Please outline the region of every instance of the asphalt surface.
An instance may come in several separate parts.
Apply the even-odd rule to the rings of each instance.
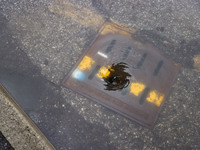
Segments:
[[[10,144],[6,139],[2,133],[0,131],[0,149],[3,150],[13,150],[13,148]]]
[[[0,38],[1,42],[0,49],[0,78],[3,83],[10,86],[8,89],[14,93],[13,96],[16,101],[30,118],[55,147],[57,149],[165,149],[200,149],[200,68],[200,16],[199,12],[200,8],[200,2],[196,0],[170,1],[161,0],[157,1],[103,0],[68,1],[60,0],[56,1],[24,0],[19,1],[15,0],[0,0]],[[136,28],[136,33],[131,36],[142,42],[149,42],[162,51],[165,56],[182,65],[181,70],[171,90],[170,95],[165,102],[161,111],[154,129],[150,130],[141,126],[106,108],[72,91],[61,86],[60,84],[64,77],[75,63],[94,38],[102,24],[106,19],[109,19],[132,28]],[[89,24],[88,17],[85,22],[84,18],[89,14],[93,23]],[[15,135],[16,139],[21,137]],[[1,132],[5,131],[2,127]],[[93,22],[99,22],[97,25]],[[16,123],[12,126],[18,126]]]
[[[12,147],[9,144],[6,144],[4,139],[0,141],[2,147],[0,147],[1,150],[12,148],[16,149],[16,150],[20,149],[24,150],[25,149],[40,149],[47,150],[51,149],[51,145],[47,142],[43,136],[36,128],[33,124],[20,109],[17,108],[20,107],[15,104],[17,103],[13,103],[13,99],[10,96],[5,90],[0,87],[0,107],[1,105],[0,114],[0,129],[3,135],[12,146]]]

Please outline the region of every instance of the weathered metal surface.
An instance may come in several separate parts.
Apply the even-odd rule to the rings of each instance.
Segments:
[[[160,51],[151,44],[139,42],[132,38],[132,31],[109,22],[104,24],[95,40],[88,50],[80,59],[63,81],[63,85],[115,111],[129,118],[134,120],[143,125],[151,128],[153,127],[159,112],[160,108],[167,96],[178,71],[180,66],[171,61],[161,54]]]

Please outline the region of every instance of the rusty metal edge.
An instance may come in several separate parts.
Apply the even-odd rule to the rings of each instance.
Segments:
[[[122,31],[132,34],[129,29],[131,28],[129,28],[124,26],[116,23],[109,19],[106,19],[102,25],[98,30],[97,33],[92,41],[88,46],[84,47],[83,48],[84,51],[80,56],[75,64],[71,66],[73,67],[70,68],[69,74],[68,72],[67,75],[65,75],[64,79],[61,80],[60,83],[61,86],[65,87],[65,83],[69,77],[70,77],[72,73],[78,65],[85,55],[89,50],[92,45],[94,44],[97,39],[99,35],[101,35],[102,30],[107,26],[105,25],[109,25],[109,24],[114,26],[120,30],[124,30]]]
[[[154,121],[154,126],[153,125],[151,129],[155,128],[154,127],[159,116],[165,102],[166,102],[166,98],[167,100],[170,96],[170,94],[172,91],[171,87],[166,93],[167,96],[166,96],[161,104],[160,109],[159,107],[158,113],[155,118]],[[173,80],[170,80],[170,85],[169,83],[170,87],[174,84],[177,79],[177,77],[179,73],[181,70],[181,65],[177,63],[175,63],[176,67],[173,72]]]
[[[64,78],[61,82],[61,86],[65,87],[66,89],[66,85],[65,84],[66,82],[69,78],[78,65],[85,55],[89,50],[92,45],[94,44],[98,37],[101,33],[101,32],[105,27],[107,25],[113,25],[120,30],[122,30],[128,33],[133,34],[135,33],[130,32],[129,28],[122,28],[125,26],[120,26],[120,25],[115,23],[110,20],[106,20],[100,29],[99,29],[97,34],[94,39],[88,47],[86,48],[85,49],[84,53],[82,54],[75,64],[75,65],[72,66],[69,72]],[[162,109],[164,103],[169,96],[171,91],[170,88],[166,93],[167,97],[165,97],[153,121],[151,124],[146,124],[142,123],[135,119],[134,119],[127,115],[114,108],[108,107],[107,105],[100,102],[94,98],[93,98],[78,91],[76,91],[72,88],[68,87],[67,88],[70,89],[75,92],[79,93],[79,94],[88,98],[91,100],[93,100],[103,106],[115,112],[116,112],[121,115],[126,117],[126,118],[136,122],[137,123],[149,129],[153,130],[154,126],[155,127],[157,119]],[[181,65],[177,63],[176,63],[172,60],[171,60],[176,66],[173,72],[173,81],[172,79],[169,85],[172,86],[174,82],[177,78],[177,76],[180,71]],[[159,53],[160,55],[164,55],[163,54],[159,49],[155,47],[155,51]],[[152,45],[152,43],[146,43],[145,46],[150,45],[148,44]],[[141,42],[137,40],[133,38],[131,38],[134,40],[139,42]],[[168,60],[169,60],[169,58],[165,56]]]
[[[100,32],[102,29],[108,22],[105,21],[102,26],[103,27],[99,27],[101,28],[97,31],[97,33],[92,41],[87,47],[83,47],[83,49],[84,51],[78,59],[76,63],[75,64],[71,66],[69,73],[67,73],[67,76],[65,73],[64,79],[61,80],[60,83],[61,86],[65,87],[65,83],[67,80],[71,75],[75,69],[81,61],[85,55],[89,50],[90,48],[95,42],[100,34]]]

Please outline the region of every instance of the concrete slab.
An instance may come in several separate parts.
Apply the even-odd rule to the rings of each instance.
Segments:
[[[17,150],[28,149],[40,149],[47,150],[53,149],[52,145],[48,142],[41,132],[37,129],[31,120],[27,118],[26,114],[19,109],[19,107],[1,86],[0,87],[0,107],[1,105],[0,114],[0,130],[12,146],[12,148],[8,143],[7,145],[4,141],[0,141],[0,145],[4,143],[4,146],[0,149],[4,150],[5,146],[6,150],[15,149]]]

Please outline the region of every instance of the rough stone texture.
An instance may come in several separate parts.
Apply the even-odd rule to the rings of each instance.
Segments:
[[[168,57],[182,65],[182,69],[177,80],[171,90],[171,93],[160,114],[156,125],[153,130],[149,130],[103,107],[96,103],[60,86],[60,82],[95,36],[97,31],[89,27],[86,27],[67,16],[52,12],[49,8],[53,6],[55,1],[25,0],[0,0],[0,10],[6,27],[0,36],[4,33],[10,36],[8,39],[1,39],[3,43],[15,41],[13,45],[9,49],[13,48],[22,55],[27,58],[27,65],[19,57],[8,57],[19,54],[3,52],[4,47],[1,47],[1,53],[8,54],[1,57],[1,63],[4,68],[15,69],[15,65],[25,70],[29,70],[29,63],[36,67],[39,75],[44,77],[44,79],[53,84],[58,91],[58,95],[64,99],[68,106],[72,106],[74,112],[80,115],[81,120],[84,125],[88,123],[94,128],[98,123],[100,129],[105,131],[105,138],[108,130],[110,147],[119,149],[200,149],[200,125],[200,73],[194,70],[194,56],[200,55],[200,16],[199,12],[200,6],[200,2],[196,0],[182,0],[184,1],[172,0],[168,1],[162,0],[150,0],[146,1],[138,0],[133,1],[129,0],[84,0],[86,1],[75,0],[71,2],[84,8],[85,7],[96,13],[100,14],[106,19],[111,19],[138,30],[132,37],[144,42],[151,42],[163,52]],[[17,119],[14,114],[15,126],[20,128],[17,133],[21,133],[22,126],[19,126]],[[10,129],[8,133],[12,135],[14,133]],[[5,124],[2,129],[8,130]],[[25,141],[19,145],[27,145]],[[8,63],[11,62],[19,62],[18,64]],[[12,108],[6,107],[8,112]],[[79,128],[80,130],[89,128]],[[80,133],[86,133],[81,130]],[[101,139],[104,137],[99,135]],[[11,141],[15,141],[14,137]],[[32,118],[36,123],[38,122]],[[63,10],[63,8],[58,9]]]
[[[36,132],[36,131],[33,127],[26,119],[22,114],[16,107],[12,102],[12,100],[0,87],[0,107],[1,105],[0,114],[0,130],[11,144],[15,150],[21,150],[25,149],[36,150],[36,149],[43,150],[47,150],[51,149],[43,140],[41,135]]]

